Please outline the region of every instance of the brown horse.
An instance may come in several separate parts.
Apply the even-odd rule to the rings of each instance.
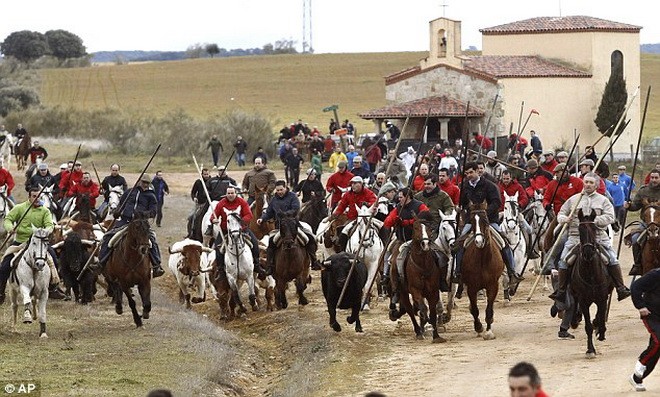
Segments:
[[[333,249],[335,253],[341,252],[341,248],[339,242],[339,236],[342,231],[344,226],[349,222],[348,218],[346,214],[342,214],[338,216],[338,217],[331,221],[323,236],[323,240],[324,246],[328,249]]]
[[[642,200],[643,208],[640,215],[642,222],[646,225],[645,242],[642,249],[642,264],[643,274],[645,274],[652,269],[660,267],[660,207],[656,201],[650,201],[645,199]]]
[[[298,232],[296,215],[294,211],[290,211],[278,214],[279,226],[279,240],[276,244],[275,257],[275,265],[274,276],[276,284],[275,291],[275,302],[278,309],[282,309],[287,307],[286,291],[289,281],[295,280],[296,289],[299,299],[298,303],[301,305],[308,305],[308,300],[303,294],[309,280],[310,261],[305,248],[298,240]]]
[[[605,319],[607,308],[608,295],[613,291],[613,286],[606,269],[607,264],[601,256],[596,238],[597,232],[594,220],[597,214],[592,210],[589,216],[585,216],[580,208],[578,211],[580,243],[576,260],[571,271],[570,285],[571,290],[576,299],[584,320],[588,348],[586,352],[587,358],[596,358],[596,352],[593,342],[593,329],[597,326],[597,336],[600,341],[605,340],[606,323]],[[594,302],[598,308],[593,324],[590,318],[590,307]]]
[[[470,311],[473,317],[475,331],[486,340],[490,340],[496,338],[491,328],[494,316],[493,305],[498,293],[498,281],[504,270],[505,266],[499,249],[494,240],[486,211],[487,204],[485,202],[478,204],[470,204],[470,216],[469,221],[472,226],[473,240],[466,246],[462,261],[462,282],[465,284],[470,302]],[[486,332],[483,334],[483,326],[479,318],[479,310],[477,304],[477,294],[482,289],[486,290],[487,302],[485,320],[487,325]]]
[[[431,241],[430,236],[432,219],[429,212],[422,212],[413,224],[413,233],[410,251],[404,263],[405,280],[401,289],[401,304],[410,317],[414,328],[415,333],[418,339],[423,339],[424,327],[429,322],[433,328],[433,343],[447,342],[444,338],[440,337],[437,330],[437,306],[440,296],[440,283],[441,277],[447,278],[447,266],[439,268],[436,256],[430,248]],[[419,312],[420,324],[418,324],[415,316],[415,312]],[[412,305],[408,294],[412,295],[413,303]]]
[[[27,164],[27,160],[32,143],[29,133],[26,133],[24,137],[21,141],[16,144],[14,151],[15,156],[17,165],[17,170],[22,170],[26,168]]]
[[[149,253],[150,247],[149,235],[150,231],[148,220],[140,217],[135,217],[128,224],[126,233],[115,247],[102,273],[113,290],[117,314],[122,314],[122,292],[126,296],[133,315],[133,319],[137,327],[142,327],[142,318],[148,319],[151,308],[150,292],[151,288],[151,266]],[[131,288],[137,284],[142,303],[143,309],[142,317],[138,314],[135,301],[132,295]]]
[[[249,225],[250,230],[252,230],[258,240],[260,240],[265,236],[275,229],[275,224],[273,220],[269,220],[268,222],[263,222],[261,225],[256,222],[262,216],[263,212],[267,209],[270,196],[267,192],[267,188],[262,189],[256,189],[255,194],[255,199],[252,209],[253,217]]]

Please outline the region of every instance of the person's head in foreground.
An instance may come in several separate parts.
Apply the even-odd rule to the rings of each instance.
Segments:
[[[508,378],[510,393],[510,397],[535,397],[541,389],[541,379],[536,369],[532,364],[525,362],[519,362],[510,369]]]

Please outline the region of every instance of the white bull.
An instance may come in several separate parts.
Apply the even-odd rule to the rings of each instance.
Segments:
[[[213,250],[203,246],[200,242],[189,239],[184,240],[173,244],[169,249],[169,267],[172,273],[176,277],[180,290],[180,303],[186,303],[186,308],[191,308],[191,303],[199,303],[206,300],[206,278],[204,273],[209,272],[207,254]],[[196,292],[196,296],[191,297],[191,290]]]

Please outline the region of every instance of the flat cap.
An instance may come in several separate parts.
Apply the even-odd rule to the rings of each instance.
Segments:
[[[337,165],[338,168],[347,168],[348,163],[347,162],[342,160],[343,161],[339,161]]]
[[[497,157],[497,155],[496,151],[492,150],[488,152],[487,155],[488,158],[493,158],[493,159]]]
[[[553,171],[554,172],[559,172],[563,171],[566,167],[566,164],[564,163],[560,163],[556,165]]]
[[[527,168],[538,168],[538,164],[537,160],[533,159],[529,159],[526,164]]]
[[[595,164],[593,160],[589,159],[585,159],[581,161],[579,165],[581,166],[583,165],[587,165],[591,167],[594,167]]]
[[[352,183],[364,183],[363,178],[360,176],[355,176],[349,181]]]

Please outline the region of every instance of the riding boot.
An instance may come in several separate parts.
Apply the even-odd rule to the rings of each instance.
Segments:
[[[549,298],[564,303],[566,302],[566,293],[568,277],[568,270],[560,268],[558,275],[559,281],[557,289],[553,293],[549,295]]]
[[[4,257],[0,266],[0,305],[4,304],[5,298],[5,293],[6,285],[10,275],[11,271],[11,260],[14,255],[10,254]]]
[[[461,267],[464,250],[464,249],[461,244],[461,248],[458,249],[455,254],[455,264],[454,268],[453,275],[451,275],[452,279],[452,283],[460,283],[461,277]]]
[[[617,297],[618,301],[628,298],[631,294],[630,290],[626,286],[623,281],[623,278],[621,270],[620,265],[611,265],[607,266],[608,272],[614,283],[617,293]]]
[[[541,256],[535,251],[533,244],[533,239],[531,235],[527,233],[523,233],[527,241],[527,249],[526,256],[530,259],[537,259]]]
[[[150,238],[152,245],[150,251],[150,256],[152,264],[152,278],[156,278],[161,276],[165,273],[161,265],[161,260],[159,248],[153,233],[150,233]]]
[[[317,244],[315,240],[312,236],[307,235],[309,239],[309,241],[305,248],[308,255],[310,259],[311,269],[314,270],[321,270],[321,264],[318,260],[316,256],[317,248]]]
[[[510,247],[506,246],[501,250],[501,254],[507,268],[507,272],[511,283],[518,283],[525,279],[522,275],[518,275],[515,270],[514,266],[513,253]]]
[[[642,247],[637,243],[632,244],[632,251],[633,255],[634,263],[629,273],[629,276],[641,276],[643,271],[642,266]]]

